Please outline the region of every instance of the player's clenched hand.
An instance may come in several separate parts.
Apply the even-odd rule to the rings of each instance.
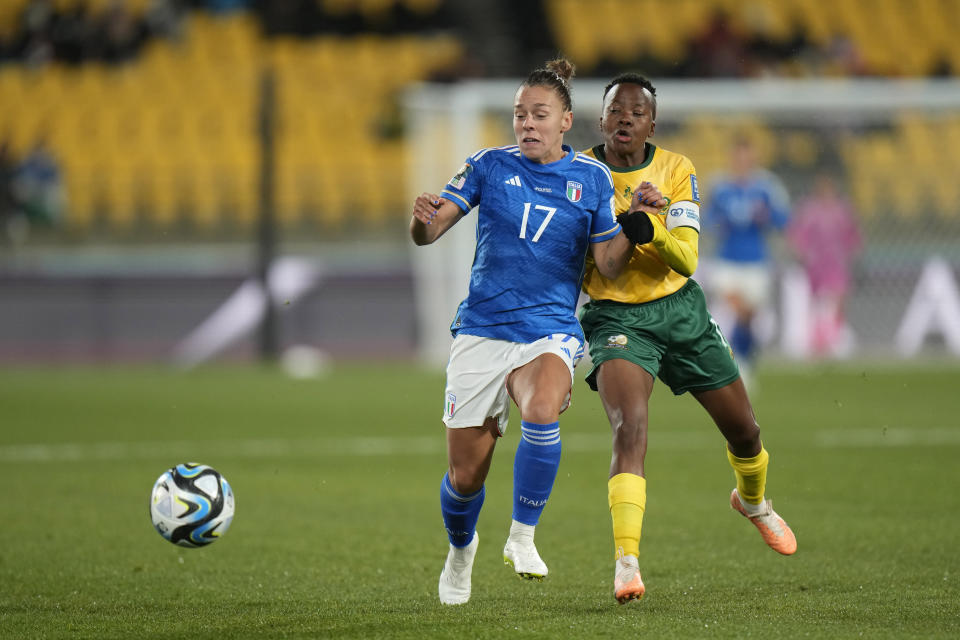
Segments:
[[[645,244],[651,241],[654,234],[654,230],[649,215],[643,211],[629,211],[631,212],[622,213],[617,216],[617,220],[620,224],[624,234],[632,243],[639,244]]]
[[[413,211],[413,217],[423,223],[428,225],[432,223],[437,214],[438,210],[446,201],[445,199],[429,193],[423,193],[415,199]]]
[[[617,218],[624,233],[630,241],[636,244],[644,244],[652,240],[654,233],[653,223],[648,214],[655,214],[663,207],[667,205],[667,201],[656,186],[648,181],[644,181],[634,190],[629,211],[621,214]]]
[[[657,186],[650,182],[645,181],[640,183],[634,191],[631,203],[630,212],[641,211],[654,214],[667,205],[668,201],[663,196]]]

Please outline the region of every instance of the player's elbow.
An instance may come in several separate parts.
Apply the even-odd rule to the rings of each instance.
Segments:
[[[604,277],[611,280],[617,279],[622,272],[624,265],[612,259],[607,259],[602,262],[597,262],[598,272]]]
[[[595,260],[599,273],[604,277],[611,280],[618,278],[622,272],[626,262],[626,259],[620,259],[612,252],[605,252],[605,254],[599,257],[595,256]]]
[[[691,260],[682,262],[674,267],[674,270],[684,277],[692,277],[695,272],[698,265],[698,259],[694,258]]]

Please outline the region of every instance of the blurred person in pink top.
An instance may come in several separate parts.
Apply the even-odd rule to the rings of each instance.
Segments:
[[[840,191],[834,178],[825,172],[816,177],[811,192],[797,203],[787,234],[788,243],[804,268],[809,281],[812,300],[812,314],[811,349],[816,356],[845,356],[852,347],[852,333],[845,320],[845,301],[851,286],[851,267],[863,244],[852,205]]]

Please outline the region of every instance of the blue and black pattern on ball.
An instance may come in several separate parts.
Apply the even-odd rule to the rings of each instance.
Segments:
[[[190,494],[191,499],[180,496],[178,501],[187,506],[187,511],[178,518],[186,522],[169,533],[168,539],[172,542],[184,546],[203,546],[217,540],[216,530],[221,523],[210,522],[219,516],[223,510],[225,493],[223,489],[226,483],[217,471],[208,466],[191,463],[178,464],[169,472],[174,483],[179,489]],[[207,475],[213,477],[218,490],[212,500],[206,497],[206,492],[197,486],[196,482]]]
[[[180,476],[186,478],[190,478],[198,476],[205,470],[210,468],[205,465],[194,463],[183,463],[178,465],[173,469],[171,471]]]
[[[188,540],[198,546],[202,546],[211,543],[217,539],[217,528],[224,523],[221,522],[207,522],[191,530],[187,536]]]

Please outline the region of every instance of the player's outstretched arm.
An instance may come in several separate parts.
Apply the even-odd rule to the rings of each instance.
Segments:
[[[446,199],[430,193],[423,193],[415,199],[410,227],[411,236],[415,244],[419,246],[430,244],[439,238],[463,216],[461,209],[454,203]]]
[[[604,277],[611,279],[617,278],[631,257],[635,244],[622,232],[612,239],[602,242],[590,244],[593,257],[599,271]]]

